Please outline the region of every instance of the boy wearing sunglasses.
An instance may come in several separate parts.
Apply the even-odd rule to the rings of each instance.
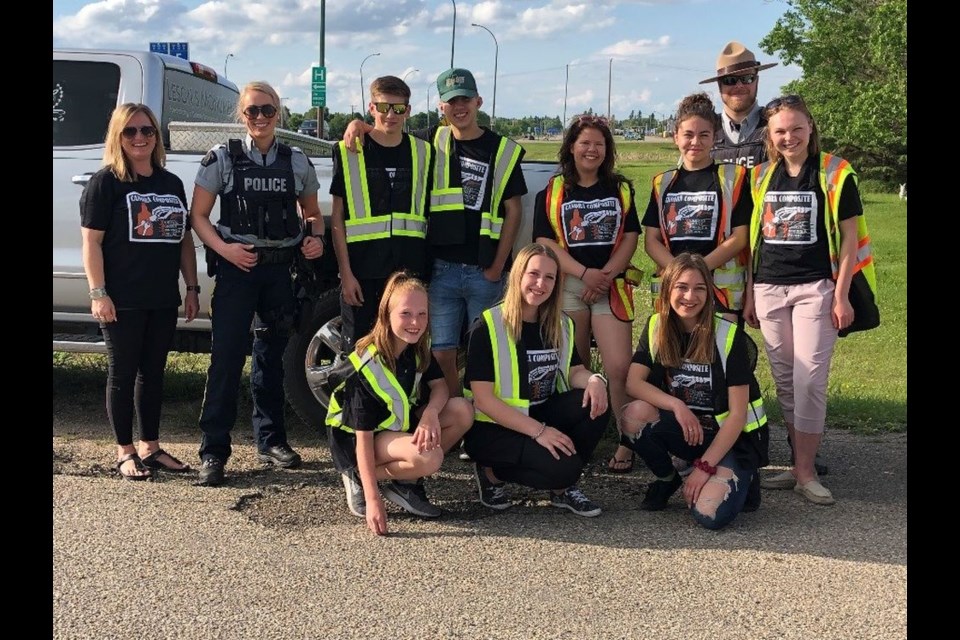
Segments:
[[[700,85],[717,81],[720,96],[724,106],[722,113],[722,128],[717,131],[717,138],[711,153],[714,161],[741,164],[749,169],[766,160],[764,141],[766,122],[762,116],[762,108],[757,102],[759,71],[778,65],[775,63],[760,64],[752,52],[739,42],[731,41],[723,49],[717,59],[717,75],[702,81]]]
[[[438,75],[437,85],[443,124],[414,132],[414,136],[431,142],[433,147],[432,174],[428,196],[430,210],[427,242],[433,264],[429,292],[429,309],[432,337],[432,352],[443,372],[451,397],[462,396],[457,365],[457,353],[465,323],[471,323],[503,296],[505,274],[509,271],[511,251],[521,223],[521,198],[528,190],[520,167],[524,152],[519,144],[478,124],[478,113],[483,103],[472,72],[461,68],[451,68]],[[370,131],[369,126],[356,119],[345,130],[344,139],[349,149],[355,139]]]
[[[379,302],[388,278],[397,270],[405,270],[415,278],[426,279],[426,213],[432,149],[429,143],[403,132],[410,112],[411,89],[401,78],[383,75],[371,83],[368,110],[374,121],[373,129],[348,152],[346,142],[339,142],[333,154],[333,177],[329,192],[332,197],[332,239],[337,258],[341,282],[342,351],[353,352],[356,339],[369,333],[376,321]]]

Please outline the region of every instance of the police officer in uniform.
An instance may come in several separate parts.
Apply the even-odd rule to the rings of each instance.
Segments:
[[[232,140],[211,150],[203,160],[196,179],[191,208],[194,229],[207,248],[209,271],[217,278],[212,300],[212,349],[200,422],[202,432],[200,484],[211,486],[223,484],[224,467],[231,453],[230,432],[236,419],[239,384],[247,352],[250,327],[255,318],[250,381],[254,407],[252,419],[260,461],[283,468],[297,468],[302,460],[289,445],[285,431],[282,357],[293,321],[295,299],[290,269],[299,252],[307,259],[317,259],[323,254],[323,223],[317,199],[319,184],[314,167],[303,151],[278,142],[274,136],[281,99],[267,82],[251,82],[243,88],[238,99],[237,118],[247,126],[245,140]],[[219,194],[221,215],[215,228],[209,217]]]

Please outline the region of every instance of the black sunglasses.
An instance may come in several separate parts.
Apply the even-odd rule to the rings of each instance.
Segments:
[[[765,108],[767,110],[773,110],[783,106],[789,107],[802,105],[804,104],[802,98],[798,95],[789,95],[776,98],[768,102]]]
[[[377,112],[382,114],[386,114],[391,110],[397,115],[402,115],[406,114],[409,108],[409,104],[402,103],[374,102],[373,104]]]
[[[124,127],[121,131],[122,136],[128,139],[134,139],[138,131],[145,137],[150,138],[155,136],[157,131],[156,128],[151,125],[146,125],[140,127],[130,126]]]
[[[251,105],[245,108],[242,113],[250,119],[256,119],[261,113],[266,118],[273,118],[279,110],[271,104],[267,104],[265,105]]]
[[[746,85],[750,85],[754,83],[758,77],[757,74],[749,74],[745,75],[725,76],[719,79],[719,83],[724,86],[734,86],[739,83]]]

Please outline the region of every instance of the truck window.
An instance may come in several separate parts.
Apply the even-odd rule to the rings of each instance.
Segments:
[[[237,90],[210,80],[202,76],[167,67],[164,74],[164,87],[163,110],[161,122],[165,145],[169,146],[169,130],[168,126],[170,122],[204,122],[217,123],[236,122],[234,112],[239,94]]]
[[[53,146],[66,146],[103,144],[111,114],[117,103],[121,73],[118,65],[107,62],[53,60]]]

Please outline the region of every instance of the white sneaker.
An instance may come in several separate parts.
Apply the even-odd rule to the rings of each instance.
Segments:
[[[678,474],[682,477],[686,477],[692,472],[694,468],[692,464],[684,460],[677,457],[673,456],[673,465]]]

